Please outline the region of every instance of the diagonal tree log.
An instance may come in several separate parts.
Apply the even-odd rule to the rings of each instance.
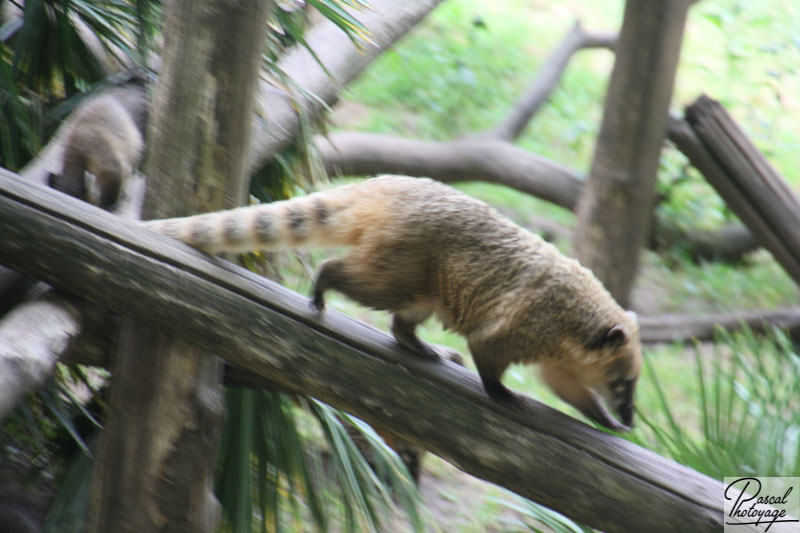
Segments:
[[[414,441],[473,474],[499,484],[604,531],[718,531],[723,517],[722,484],[530,400],[519,410],[505,408],[485,396],[475,375],[455,365],[421,360],[397,348],[387,336],[333,311],[318,317],[309,310],[306,299],[224,261],[207,256],[48,189],[31,185],[4,174],[0,179],[0,262],[114,311],[130,315],[220,354],[237,366],[263,376],[290,390],[313,396]]]
[[[699,139],[692,157],[709,182],[756,237],[770,252],[796,282],[800,285],[800,200],[719,103],[706,96],[702,96],[686,109],[687,122],[693,132],[683,131],[685,136]]]

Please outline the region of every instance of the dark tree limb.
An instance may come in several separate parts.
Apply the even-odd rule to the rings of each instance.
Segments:
[[[716,230],[709,230],[690,228],[686,230],[676,228],[656,215],[653,221],[653,227],[650,240],[646,243],[649,248],[657,251],[676,247],[682,250],[695,262],[708,261],[719,261],[733,263],[742,260],[744,255],[759,248],[760,244],[752,235],[745,226],[739,223],[729,223]]]
[[[353,176],[392,173],[431,178],[447,183],[466,181],[482,181],[504,185],[524,193],[544,199],[569,210],[574,210],[583,184],[582,178],[574,171],[565,166],[502,141],[480,138],[472,138],[453,141],[426,141],[387,135],[353,132],[340,132],[316,138],[316,144],[327,173]],[[759,244],[742,224],[729,224],[717,230],[672,231],[666,224],[655,219],[653,237],[647,242],[648,246],[657,250],[671,244],[678,244],[695,260],[712,260],[737,261],[745,254],[758,248]],[[693,149],[673,125],[670,129],[670,136],[681,149],[691,154]]]
[[[571,58],[577,51],[587,48],[614,48],[617,37],[616,33],[602,33],[588,32],[581,26],[580,22],[576,22],[560,43],[551,53],[540,68],[533,83],[518,101],[513,109],[501,123],[480,136],[506,141],[512,141],[519,137],[538,110],[547,100],[559,81]]]
[[[581,181],[570,169],[540,156],[531,153],[503,141],[475,139],[468,139],[446,142],[433,142],[374,134],[349,132],[330,135],[328,138],[318,137],[316,142],[328,172],[349,175],[364,175],[382,173],[396,173],[414,176],[428,176],[446,183],[479,179],[484,181],[502,184],[547,200],[568,209],[573,209],[581,187]]]
[[[132,223],[45,189],[5,176],[0,178],[0,263],[85,297],[99,306],[130,315],[219,354],[237,366],[263,376],[292,391],[317,397],[433,451],[466,471],[499,484],[604,531],[719,531],[723,517],[720,483],[613,436],[595,430],[576,420],[528,399],[517,411],[492,402],[484,393],[476,376],[456,365],[423,360],[396,347],[387,336],[331,310],[320,317],[310,311],[305,298],[224,261],[208,257],[168,239],[143,231]]]

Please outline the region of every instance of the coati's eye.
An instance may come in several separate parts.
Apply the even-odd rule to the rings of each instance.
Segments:
[[[632,387],[635,380],[631,379],[620,378],[613,381],[609,384],[609,388],[612,393],[617,397],[622,396],[628,392]]]

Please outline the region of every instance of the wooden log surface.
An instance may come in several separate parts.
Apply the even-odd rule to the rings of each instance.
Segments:
[[[146,232],[131,222],[3,173],[0,179],[0,263],[92,301],[115,312],[132,315],[221,355],[237,366],[268,378],[286,389],[314,396],[423,446],[470,473],[496,483],[603,531],[718,531],[723,515],[720,483],[529,399],[523,408],[511,410],[487,399],[475,374],[452,364],[424,361],[397,347],[388,336],[332,310],[319,317],[309,309],[307,299],[222,260],[211,258],[171,240]]]
[[[769,250],[792,278],[800,285],[800,202],[796,195],[720,104],[707,96],[702,96],[686,109],[686,119],[690,129],[684,128],[681,134],[688,137],[695,136],[701,144],[689,158],[753,234],[760,243]],[[714,171],[715,166],[723,172]]]

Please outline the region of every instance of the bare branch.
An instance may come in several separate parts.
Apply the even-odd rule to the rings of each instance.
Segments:
[[[571,211],[577,200],[581,185],[579,178],[568,168],[502,141],[475,139],[468,139],[446,142],[434,142],[373,134],[349,132],[332,135],[328,138],[318,137],[316,142],[328,172],[349,175],[361,175],[381,173],[397,173],[415,176],[427,176],[446,183],[462,181],[479,180],[502,184],[552,202]]]
[[[479,136],[508,141],[516,140],[524,130],[531,119],[546,101],[558,83],[572,56],[579,50],[589,48],[606,48],[613,49],[616,44],[617,35],[611,32],[603,33],[586,32],[578,21],[576,22],[561,42],[551,53],[540,68],[533,83],[516,104],[505,120],[494,128]]]

